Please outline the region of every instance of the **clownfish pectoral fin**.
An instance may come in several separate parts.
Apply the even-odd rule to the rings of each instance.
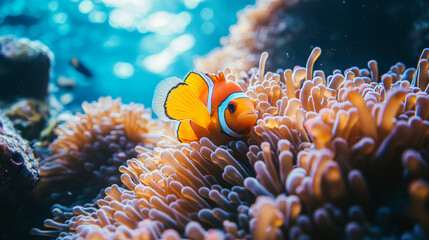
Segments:
[[[189,120],[183,120],[178,124],[176,132],[176,135],[180,142],[185,143],[187,143],[199,140],[191,126],[191,124]]]
[[[197,72],[190,72],[185,78],[185,83],[189,85],[192,89],[196,95],[201,101],[206,101],[205,103],[206,107],[210,114],[212,111],[212,98],[215,84],[211,78],[206,74],[199,72],[195,71]],[[202,93],[206,93],[207,97],[207,99],[206,100],[201,100],[201,98]]]
[[[177,78],[169,78],[160,82],[156,87],[152,104],[153,111],[160,119],[167,120],[190,120],[202,127],[207,128],[211,121],[210,115],[205,106],[198,98],[188,84]]]
[[[191,71],[185,78],[185,83],[189,85],[192,89],[198,98],[199,96],[200,100],[201,98],[202,93],[206,93],[207,99],[201,100],[203,101],[207,101],[205,104],[207,108],[210,113],[212,112],[212,104],[215,85],[217,83],[224,81],[226,81],[223,72],[219,71],[218,75],[209,74],[205,74],[197,71]]]
[[[209,86],[214,86],[214,84],[210,78],[205,74],[200,72],[194,71],[190,72],[189,72],[185,78],[184,82],[190,86],[196,95],[196,96],[200,96],[201,93],[207,91],[211,87]]]

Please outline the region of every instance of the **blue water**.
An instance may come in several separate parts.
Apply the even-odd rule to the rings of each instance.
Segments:
[[[204,55],[219,45],[219,38],[228,35],[229,26],[236,23],[237,19],[236,13],[248,4],[253,4],[255,1],[241,0],[228,1],[210,0],[60,0],[43,1],[29,0],[0,0],[0,35],[13,35],[41,41],[53,51],[55,59],[51,80],[53,84],[52,92],[59,100],[63,94],[74,95],[69,107],[79,106],[82,101],[91,101],[103,96],[121,97],[124,102],[135,102],[150,106],[156,84],[163,79],[170,76],[184,77],[193,67],[193,60],[198,56]],[[73,58],[78,58],[95,76],[89,79],[75,70],[68,62]],[[73,90],[58,88],[55,83],[59,77],[73,78],[77,83]]]

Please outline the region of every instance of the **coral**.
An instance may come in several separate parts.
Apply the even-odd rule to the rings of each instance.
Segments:
[[[37,186],[36,193],[40,199],[49,195],[53,202],[68,205],[85,204],[103,196],[104,188],[113,184],[120,184],[120,174],[117,169],[127,160],[136,156],[134,147],[139,145],[147,149],[152,149],[157,141],[162,138],[161,134],[166,124],[151,118],[151,111],[140,104],[122,104],[119,99],[113,100],[109,98],[101,98],[96,102],[82,104],[83,114],[78,113],[74,119],[68,121],[56,128],[57,139],[49,147],[51,151],[50,156],[42,160],[40,164],[41,181]]]
[[[6,116],[10,118],[13,123],[15,128],[20,131],[21,136],[29,140],[33,139],[37,139],[48,121],[50,115],[46,103],[40,101],[34,100],[20,100],[12,105],[10,108],[5,111]]]
[[[41,158],[45,158],[49,155],[50,151],[48,147],[57,137],[58,132],[56,130],[59,125],[63,124],[68,121],[72,121],[75,117],[71,111],[64,111],[60,113],[56,112],[59,111],[58,109],[52,110],[54,108],[50,105],[51,116],[40,133],[38,138],[35,144],[35,155]]]
[[[246,71],[257,64],[261,52],[266,51],[271,55],[266,64],[271,69],[282,68],[286,65],[291,67],[302,64],[307,56],[301,53],[309,51],[316,45],[322,47],[325,53],[317,63],[329,72],[337,68],[344,69],[355,64],[364,64],[369,59],[374,58],[380,60],[384,65],[380,66],[383,71],[395,63],[395,59],[402,59],[406,65],[413,64],[420,50],[429,45],[429,34],[427,20],[429,16],[426,10],[429,6],[428,2],[417,0],[413,0],[406,2],[399,0],[383,1],[379,0],[371,1],[345,1],[291,0],[257,0],[254,6],[248,6],[238,14],[238,21],[236,25],[231,26],[229,35],[221,39],[222,47],[214,50],[209,54],[195,61],[197,69],[208,72],[215,72],[228,66],[237,75],[242,71]]]
[[[182,237],[194,239],[282,239],[286,238],[349,239],[392,237],[423,239],[427,236],[429,212],[426,205],[429,200],[428,139],[429,127],[428,64],[429,48],[423,51],[417,69],[407,69],[399,62],[379,78],[377,62],[369,61],[368,69],[350,68],[344,71],[337,70],[331,75],[313,69],[322,49],[314,48],[305,66],[265,73],[265,62],[269,54],[262,53],[258,67],[236,78],[229,68],[224,71],[228,79],[237,82],[258,105],[259,119],[251,134],[244,141],[233,141],[225,146],[216,146],[207,138],[186,145],[163,141],[152,150],[137,146],[138,157],[127,160],[126,166],[120,166],[121,180],[125,187],[114,185],[105,189],[106,196],[90,206],[77,206],[71,209],[57,208],[53,211],[55,218],[46,220],[44,226],[56,229],[51,231],[33,230],[39,234],[58,234],[61,239],[120,239],[161,238],[178,239]]]
[[[0,37],[0,85],[2,86],[0,89],[0,97],[2,101],[10,102],[20,98],[33,98],[39,100],[46,100],[48,93],[48,87],[50,76],[50,70],[54,59],[53,54],[49,49],[49,48],[38,41],[31,41],[25,38],[16,38],[12,36],[6,36],[4,37]]]
[[[0,238],[5,239],[12,236],[16,236],[15,234],[20,231],[24,221],[19,218],[26,214],[23,208],[33,191],[36,184],[39,180],[38,162],[35,158],[28,142],[20,137],[13,127],[11,121],[0,112],[0,200],[1,207],[0,216]]]
[[[271,1],[257,1],[255,5],[246,7],[245,9],[238,13],[238,23],[230,27],[230,36],[221,39],[222,48],[215,49],[206,56],[201,58],[196,59],[195,64],[197,69],[207,72],[216,72],[220,69],[229,68],[236,74],[242,71],[246,71],[256,64],[259,59],[259,54],[268,47],[268,40],[274,37],[267,33],[273,29],[284,27],[285,26],[268,27],[271,21],[278,21],[272,19],[274,14],[279,11],[286,9],[296,4],[298,0],[289,1],[279,0]],[[264,29],[269,29],[268,31]]]

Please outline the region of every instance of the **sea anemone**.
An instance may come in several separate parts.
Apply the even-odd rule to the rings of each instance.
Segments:
[[[56,228],[60,238],[110,239],[121,238],[134,239],[151,238],[233,239],[237,238],[272,239],[312,237],[324,239],[351,238],[349,239],[389,237],[424,238],[427,234],[429,214],[426,203],[429,199],[428,138],[429,129],[428,65],[429,48],[424,50],[416,69],[406,69],[403,64],[397,63],[378,81],[378,70],[376,61],[369,61],[367,70],[353,67],[342,72],[338,70],[328,76],[321,70],[313,71],[314,63],[321,53],[321,48],[314,48],[305,68],[301,67],[265,73],[266,52],[261,55],[259,67],[237,77],[228,69],[224,70],[228,79],[237,82],[258,105],[259,119],[251,134],[241,141],[233,141],[224,146],[216,146],[207,137],[187,145],[162,141],[152,150],[137,146],[138,157],[130,159],[120,169],[123,186],[113,185],[105,190],[107,196],[97,201],[95,206],[54,210],[56,219],[45,221],[45,226]]]
[[[122,104],[120,99],[101,98],[96,102],[82,104],[83,114],[77,114],[75,118],[62,124],[55,130],[58,137],[49,147],[51,151],[51,155],[40,162],[41,181],[37,186],[36,192],[39,197],[51,196],[53,202],[68,205],[72,205],[88,203],[103,196],[104,188],[113,184],[120,184],[120,174],[117,169],[127,160],[136,156],[134,147],[138,145],[151,150],[159,139],[166,124],[151,118],[151,111],[140,104]]]

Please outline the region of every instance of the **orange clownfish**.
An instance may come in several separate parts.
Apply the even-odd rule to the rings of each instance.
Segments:
[[[219,72],[218,75],[212,74],[205,74],[195,71],[187,74],[184,81],[177,78],[168,78],[159,83],[156,88],[152,104],[153,111],[160,119],[167,120],[180,120],[175,133],[180,142],[187,142],[198,141],[201,137],[206,137],[216,144],[225,144],[230,140],[243,138],[249,133],[257,121],[256,102],[248,97],[236,83],[225,79],[223,72]]]

